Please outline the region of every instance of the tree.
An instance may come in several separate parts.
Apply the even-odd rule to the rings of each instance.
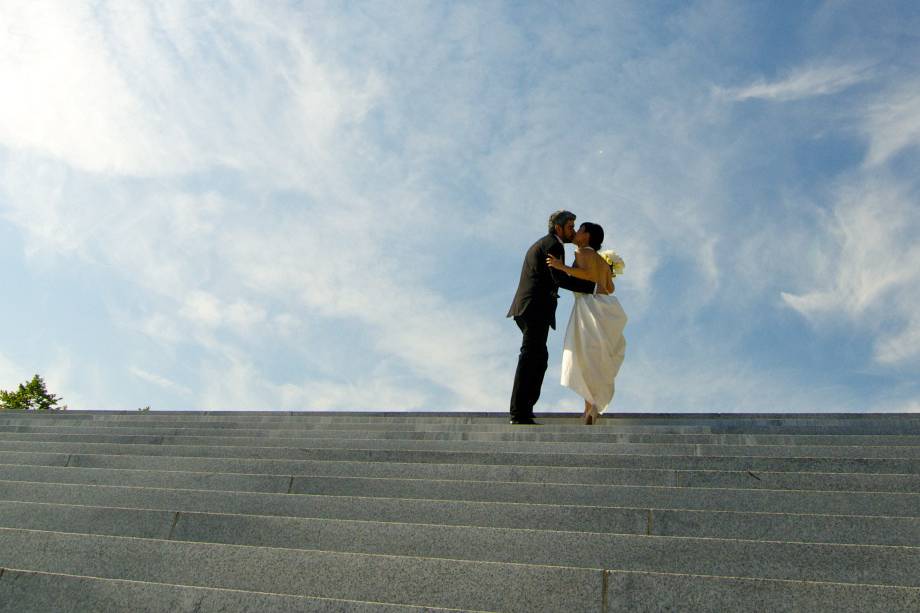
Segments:
[[[9,392],[0,389],[0,409],[13,410],[66,410],[66,405],[59,405],[61,398],[48,392],[44,381],[37,373],[28,383],[19,385],[17,390]]]

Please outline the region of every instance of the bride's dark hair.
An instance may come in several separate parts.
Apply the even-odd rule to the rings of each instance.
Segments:
[[[581,224],[580,228],[589,234],[589,246],[596,251],[600,250],[604,237],[604,230],[600,225],[590,222],[585,222]]]

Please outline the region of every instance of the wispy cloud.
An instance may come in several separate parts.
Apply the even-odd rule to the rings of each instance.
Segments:
[[[98,14],[76,7],[50,17],[42,8],[19,7],[26,38],[13,55],[21,61],[10,80],[34,84],[15,102],[25,107],[3,108],[5,143],[35,152],[38,156],[6,168],[8,203],[3,215],[24,230],[32,252],[48,249],[104,266],[150,293],[150,302],[133,314],[133,327],[170,346],[189,341],[205,348],[216,365],[227,350],[239,354],[266,334],[289,352],[298,340],[278,337],[276,323],[290,327],[293,310],[314,321],[344,322],[346,334],[356,340],[362,328],[371,336],[352,349],[367,352],[357,367],[391,355],[448,397],[436,400],[442,406],[497,407],[495,389],[506,386],[497,364],[500,340],[507,334],[474,310],[450,302],[425,285],[426,270],[435,264],[438,221],[424,208],[424,190],[406,189],[405,176],[413,160],[401,162],[363,187],[348,174],[366,172],[373,178],[376,152],[351,134],[384,85],[372,72],[352,72],[317,60],[314,46],[284,11],[237,7],[222,15],[179,3],[154,10],[103,10]],[[249,359],[234,358],[227,370],[202,366],[202,376],[235,377],[247,383],[206,387],[199,401],[271,405],[293,394]],[[206,171],[229,173],[247,186],[244,196],[224,190],[200,192],[181,188],[182,178]],[[80,78],[55,82],[63,99],[25,109],[68,66],[63,57],[82,57]],[[336,383],[318,381],[310,401],[322,405],[345,400]],[[67,95],[86,80],[107,104],[124,98],[124,106],[96,108],[95,99]],[[21,172],[33,163],[58,179],[34,185],[34,172]],[[419,392],[381,395],[419,406]],[[49,119],[41,130],[16,119],[25,115]],[[97,112],[106,125],[86,124],[80,117]],[[216,48],[201,45],[213,35],[222,39]],[[38,48],[52,57],[35,66]],[[410,220],[413,228],[428,228],[433,234],[405,231]],[[171,126],[158,127],[154,121],[169,116]],[[286,190],[297,202],[280,205]],[[334,330],[319,342],[336,343]],[[57,188],[63,179],[70,182],[66,194]],[[153,175],[155,179],[127,179],[132,175]]]
[[[18,2],[4,8],[13,31],[0,42],[0,80],[16,84],[16,96],[4,96],[0,104],[0,136],[7,145],[52,156],[79,170],[141,176],[183,174],[220,165],[272,172],[275,181],[299,183],[314,178],[307,165],[324,160],[324,145],[338,126],[360,118],[379,93],[379,81],[371,74],[352,76],[331,64],[320,65],[308,41],[281,9],[234,3],[220,9],[186,2],[92,8],[88,3]]]
[[[737,349],[729,342],[709,338],[691,352],[695,363],[691,369],[687,367],[687,355],[682,353],[669,357],[650,355],[642,348],[633,351],[628,367],[632,373],[631,385],[618,392],[614,411],[703,412],[826,412],[857,411],[863,408],[844,384],[823,384],[815,380],[805,381],[795,369],[787,367],[765,368],[736,355]]]
[[[920,79],[900,84],[878,96],[869,107],[864,129],[869,139],[869,149],[864,162],[869,166],[879,166],[904,149],[920,147],[920,107],[917,103],[920,98]]]
[[[562,206],[606,227],[607,241],[629,264],[617,288],[630,316],[630,352],[617,385],[624,407],[674,409],[807,408],[822,396],[803,392],[796,377],[773,366],[786,349],[773,334],[770,350],[753,348],[764,321],[791,327],[788,307],[816,324],[842,317],[871,329],[874,367],[896,370],[914,362],[916,279],[903,263],[916,256],[905,236],[916,230],[915,179],[893,171],[896,161],[917,142],[911,88],[874,69],[882,60],[815,63],[792,52],[783,60],[798,67],[771,81],[760,78],[767,60],[751,61],[779,43],[745,39],[763,16],[742,7],[697,2],[664,17],[657,6],[588,6],[564,12],[536,3],[469,3],[326,5],[231,3],[221,7],[179,1],[88,6],[77,3],[7,2],[0,9],[11,32],[0,39],[0,79],[17,93],[0,99],[0,225],[20,238],[26,252],[24,278],[40,268],[69,283],[66,306],[53,311],[68,355],[87,357],[58,367],[72,406],[124,406],[136,403],[138,380],[157,408],[267,408],[506,409],[520,336],[505,315],[525,248],[543,232],[547,213]],[[551,362],[543,397],[546,406],[577,407],[578,400],[556,386],[562,330],[550,338]],[[726,114],[724,100],[803,100],[803,105],[734,106],[744,112]],[[840,384],[850,373],[834,371],[820,391],[836,403]],[[845,103],[839,126],[814,121]],[[714,99],[710,83],[742,83]],[[793,126],[784,112],[807,107]],[[34,352],[56,355],[57,347],[38,343]],[[564,295],[558,318],[564,324],[570,298]]]
[[[911,187],[895,180],[861,177],[865,183],[843,187],[839,191],[832,215],[828,216],[820,231],[831,238],[825,258],[827,263],[823,270],[815,269],[811,282],[816,288],[798,293],[785,292],[781,295],[787,305],[818,322],[842,317],[877,335],[875,345],[875,359],[884,363],[914,362],[920,355],[920,343],[916,342],[920,321],[914,306],[920,298],[920,272],[914,264],[920,257],[916,236],[920,235],[920,212],[914,200]]]
[[[133,375],[142,380],[171,391],[178,392],[184,395],[191,395],[192,392],[186,387],[160,375],[155,374],[132,365],[128,370]]]
[[[734,88],[715,88],[717,96],[737,101],[760,99],[782,102],[836,94],[873,77],[872,64],[866,63],[815,65],[799,67],[780,79],[772,81],[760,79],[748,85]]]

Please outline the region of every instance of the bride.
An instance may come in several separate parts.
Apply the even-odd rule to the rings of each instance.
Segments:
[[[611,402],[614,394],[614,380],[624,359],[626,343],[622,333],[628,319],[617,298],[613,296],[613,265],[598,253],[605,234],[600,225],[587,222],[581,225],[573,241],[577,246],[574,268],[551,255],[547,259],[547,265],[564,271],[571,276],[595,282],[597,287],[595,295],[575,293],[575,301],[566,331],[563,354],[561,383],[585,398],[584,424],[595,424]]]

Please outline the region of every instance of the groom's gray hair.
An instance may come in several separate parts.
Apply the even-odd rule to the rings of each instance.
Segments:
[[[558,210],[551,214],[548,221],[548,229],[550,233],[554,233],[556,225],[565,226],[568,221],[576,219],[576,215],[570,211],[564,210]]]

